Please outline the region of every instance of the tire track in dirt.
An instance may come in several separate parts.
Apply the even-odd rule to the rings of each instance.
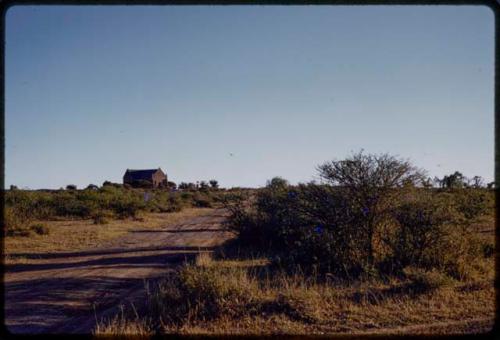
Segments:
[[[136,230],[110,242],[104,247],[75,252],[64,252],[48,254],[33,254],[34,259],[30,263],[5,266],[4,284],[5,300],[5,324],[10,332],[15,334],[52,333],[90,333],[95,326],[97,319],[113,312],[121,304],[127,304],[133,301],[144,288],[144,281],[162,277],[178,265],[192,258],[201,251],[210,251],[231,237],[231,233],[223,229],[222,223],[225,218],[225,211],[218,209],[209,211],[206,215],[190,218],[176,225],[154,230]]]

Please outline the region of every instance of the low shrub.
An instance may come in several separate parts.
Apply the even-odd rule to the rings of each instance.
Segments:
[[[177,273],[163,282],[160,286],[155,295],[151,297],[150,304],[155,314],[160,315],[166,323],[177,324],[194,319],[203,320],[216,318],[222,315],[237,315],[245,313],[246,306],[255,300],[253,290],[257,289],[256,283],[248,278],[245,268],[187,265],[181,268]]]
[[[428,292],[433,291],[440,288],[452,286],[455,281],[444,273],[435,269],[431,270],[425,270],[420,268],[412,267],[408,267],[404,269],[404,273],[407,279],[411,280],[411,285],[410,289],[415,293],[424,293]]]
[[[454,209],[441,200],[430,194],[425,193],[421,193],[417,197],[398,206],[393,209],[392,214],[397,223],[392,228],[392,230],[385,230],[385,234],[382,239],[390,250],[390,259],[394,269],[401,269],[409,265],[418,266],[428,268],[444,265],[448,254],[442,251],[449,248],[447,243],[453,226],[452,224],[458,220],[459,216]]]
[[[211,208],[213,205],[213,200],[208,191],[203,193],[198,193],[197,191],[193,197],[193,204],[195,207],[206,208]]]
[[[241,268],[206,266],[186,266],[181,270],[180,275],[181,284],[180,289],[191,305],[198,306],[199,318],[210,318],[215,316],[219,316],[222,312],[230,314],[235,314],[243,312],[245,310],[238,310],[237,306],[243,306],[250,301],[253,295],[249,291],[252,287],[252,282],[248,280],[246,270]]]
[[[182,201],[178,194],[172,192],[160,191],[155,191],[152,199],[146,203],[146,207],[149,211],[166,213],[173,212],[177,212],[182,210],[183,206],[188,205],[192,205]]]
[[[482,215],[494,212],[494,195],[493,191],[487,189],[481,188],[465,188],[463,189],[457,189],[453,190],[452,194],[458,211],[462,213],[466,219],[470,220]]]
[[[438,256],[439,262],[436,268],[443,270],[448,275],[458,280],[470,280],[482,275],[481,261],[479,261],[483,256],[481,242],[477,235],[467,232],[467,230],[459,229],[454,229],[447,237],[445,247],[442,248],[440,253]]]
[[[100,210],[98,211],[92,215],[92,219],[94,224],[108,224],[111,218],[112,219],[113,218],[113,214],[109,211],[104,210]]]
[[[178,195],[173,195],[168,198],[168,208],[164,211],[167,212],[178,212],[182,210],[183,206],[182,200],[180,199]]]
[[[131,217],[134,218],[140,210],[144,210],[145,206],[146,206],[144,202],[140,198],[136,197],[132,197],[124,197],[113,200],[110,204],[111,209],[116,213],[118,217],[122,219]]]
[[[61,196],[56,198],[54,202],[54,206],[56,211],[56,216],[71,217],[84,218],[88,218],[94,213],[97,208],[96,204],[91,201],[84,201],[77,198],[69,197]]]
[[[300,321],[310,324],[321,321],[320,308],[318,308],[318,298],[321,299],[315,290],[309,289],[305,287],[299,287],[301,288],[278,293],[274,301],[267,305],[271,309],[270,312],[275,313],[283,313],[293,320]]]
[[[31,236],[31,231],[29,228],[29,224],[30,220],[28,216],[25,212],[20,209],[16,209],[11,207],[4,207],[4,231],[6,236]]]

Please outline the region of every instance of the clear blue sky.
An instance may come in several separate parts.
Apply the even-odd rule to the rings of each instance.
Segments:
[[[174,182],[217,179],[222,186],[260,186],[277,174],[293,182],[314,180],[317,165],[327,160],[344,157],[362,148],[369,153],[386,152],[408,158],[435,177],[458,170],[470,177],[478,174],[491,182],[494,172],[494,18],[490,8],[478,6],[343,7],[327,6],[144,6],[138,7],[26,6],[9,8],[6,20],[6,138],[5,185],[34,188],[58,188],[71,183],[80,187],[109,180],[120,183],[126,168],[162,168]]]

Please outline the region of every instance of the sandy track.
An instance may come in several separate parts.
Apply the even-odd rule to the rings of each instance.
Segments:
[[[106,246],[85,251],[44,254],[22,254],[34,258],[29,264],[19,264],[6,266],[4,279],[5,299],[5,322],[9,331],[13,333],[90,333],[95,326],[96,320],[116,312],[118,305],[132,302],[144,289],[145,280],[153,280],[162,276],[179,264],[194,257],[200,251],[210,251],[230,237],[231,233],[224,230],[220,224],[225,218],[223,210],[211,210],[205,215],[188,219],[182,223],[159,230],[135,230],[122,237],[109,242]]]

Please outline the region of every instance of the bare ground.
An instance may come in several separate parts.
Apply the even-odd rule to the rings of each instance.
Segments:
[[[30,259],[27,263],[5,265],[4,285],[5,293],[5,323],[10,333],[90,333],[94,328],[98,320],[116,313],[120,305],[132,304],[141,304],[146,280],[154,280],[163,276],[177,265],[191,258],[201,251],[211,251],[232,235],[220,225],[225,218],[223,210],[210,210],[205,215],[190,218],[175,225],[153,230],[142,229],[134,230],[98,248],[73,252],[10,254]]]

